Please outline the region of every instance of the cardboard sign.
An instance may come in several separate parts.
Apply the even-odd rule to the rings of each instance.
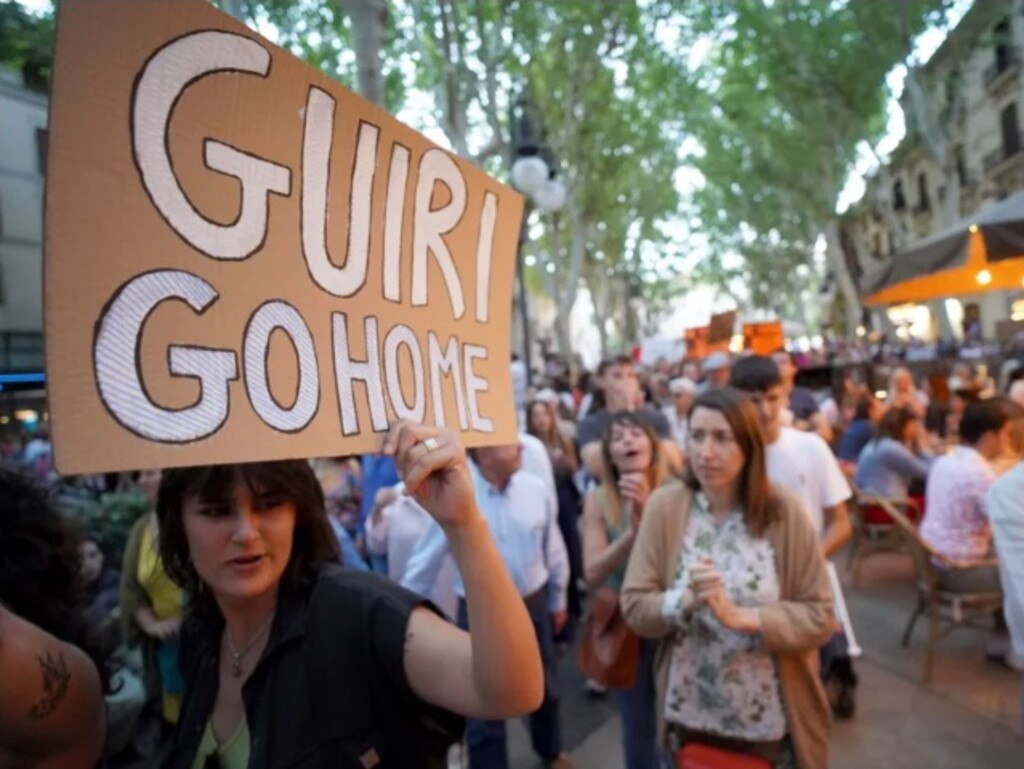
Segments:
[[[694,327],[685,329],[684,334],[684,339],[686,346],[686,357],[689,359],[698,360],[707,356],[707,340],[708,326]]]
[[[744,349],[752,351],[755,355],[770,356],[774,351],[785,347],[785,340],[781,321],[770,321],[772,322],[748,323],[743,325]]]
[[[50,407],[57,464],[66,473],[347,454],[378,449],[389,424],[400,418],[454,427],[468,446],[509,442],[517,436],[510,377],[510,315],[514,260],[523,205],[520,196],[204,2],[95,0],[60,3],[51,119],[46,211],[45,302]]]
[[[707,340],[710,347],[715,351],[728,351],[728,346],[732,338],[737,318],[737,312],[734,310],[712,315],[708,329]]]

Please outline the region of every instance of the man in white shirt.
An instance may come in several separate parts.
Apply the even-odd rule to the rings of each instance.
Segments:
[[[523,470],[523,448],[520,443],[504,446],[478,448],[471,451],[471,466],[477,502],[504,562],[526,604],[533,622],[545,668],[545,696],[541,707],[530,716],[532,747],[547,766],[564,768],[574,766],[562,751],[557,684],[557,660],[554,637],[567,622],[567,589],[570,571],[566,548],[557,523],[557,502],[541,479]],[[418,543],[408,562],[402,585],[420,594],[429,596],[448,551],[448,542],[439,525],[432,523]],[[505,722],[468,719],[466,735],[470,769],[501,769],[508,766]],[[462,576],[456,574],[454,589],[459,598],[458,621],[461,627],[469,627]]]
[[[408,562],[422,536],[430,526],[433,520],[429,513],[411,497],[403,494],[404,482],[393,486],[385,487],[377,491],[373,509],[365,524],[365,539],[367,550],[371,555],[386,556],[387,577],[400,584],[405,573]],[[451,555],[446,555],[430,592],[427,597],[453,621],[457,613],[457,598],[454,591],[455,565]]]
[[[779,367],[770,357],[751,356],[735,362],[729,384],[747,393],[758,410],[765,439],[767,472],[772,483],[788,490],[801,499],[818,533],[822,551],[827,559],[846,543],[852,532],[846,502],[852,495],[849,485],[829,447],[819,435],[783,426],[781,416],[787,400]]]
[[[999,569],[1004,599],[1004,612],[1012,646],[1012,653],[1007,655],[1007,662],[1018,669],[1024,661],[1024,461],[995,481],[987,495],[987,506],[996,548],[999,555]],[[1024,685],[1022,685],[1022,724],[1024,724]]]

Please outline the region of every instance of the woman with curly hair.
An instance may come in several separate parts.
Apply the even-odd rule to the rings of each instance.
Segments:
[[[0,699],[0,766],[59,767],[69,769],[93,767],[100,758],[104,744],[106,723],[103,695],[108,679],[106,656],[91,635],[85,612],[85,598],[81,588],[78,544],[55,509],[45,489],[24,475],[0,468],[0,679],[3,683],[3,695]]]

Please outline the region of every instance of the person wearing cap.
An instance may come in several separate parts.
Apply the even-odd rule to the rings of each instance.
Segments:
[[[702,367],[705,378],[700,388],[701,393],[727,385],[729,381],[731,368],[731,360],[729,354],[724,352],[715,352],[704,360]]]
[[[669,382],[669,391],[672,397],[672,403],[663,408],[663,412],[672,430],[672,435],[676,442],[681,448],[685,447],[687,436],[688,412],[699,390],[697,383],[686,377],[678,377]]]

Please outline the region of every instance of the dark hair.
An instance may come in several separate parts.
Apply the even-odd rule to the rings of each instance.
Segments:
[[[619,354],[601,360],[597,369],[597,376],[600,377],[610,368],[617,366],[624,365],[631,367],[635,366],[633,359],[629,355],[623,354]]]
[[[766,450],[758,413],[751,401],[742,391],[730,386],[704,392],[695,399],[688,413],[688,419],[692,422],[693,415],[698,408],[710,409],[722,414],[731,427],[734,437],[745,459],[739,482],[739,497],[745,523],[749,531],[755,536],[762,536],[770,524],[781,518],[781,503],[769,480],[766,467]],[[687,469],[685,479],[687,486],[694,490],[700,490],[700,483],[691,469]]]
[[[558,426],[558,413],[556,407],[547,401],[534,399],[528,402],[526,408],[526,423],[527,433],[536,437],[549,449],[556,447],[560,449],[568,456],[574,456],[575,452],[572,441],[563,435]],[[545,408],[548,412],[552,421],[551,427],[548,435],[541,435],[533,428],[532,417],[533,409],[538,406]]]
[[[872,408],[876,401],[875,395],[868,393],[864,393],[857,397],[854,407],[853,419],[858,420],[865,420],[870,418]]]
[[[887,408],[875,430],[873,439],[877,441],[883,438],[890,438],[900,443],[903,443],[903,436],[906,425],[914,421],[916,417],[908,408]]]
[[[1024,406],[1005,395],[997,395],[990,400],[999,405],[1003,410],[1008,421],[1012,421],[1024,419]]]
[[[604,429],[601,440],[602,457],[607,475],[603,485],[606,495],[608,516],[616,526],[621,522],[622,506],[618,491],[619,471],[612,458],[611,447],[613,428],[617,426],[642,429],[651,444],[651,463],[646,473],[651,491],[662,484],[669,475],[668,469],[660,450],[659,439],[654,429],[640,418],[636,411],[618,411],[613,414]]]
[[[1009,420],[1009,414],[1004,404],[995,399],[971,402],[966,406],[960,421],[959,430],[961,442],[973,446],[988,432],[1001,430]]]
[[[292,551],[282,579],[287,586],[293,586],[314,573],[324,564],[339,559],[339,545],[327,519],[322,489],[308,463],[301,459],[240,464],[205,466],[170,469],[163,472],[157,498],[156,511],[160,526],[159,551],[168,577],[194,597],[201,592],[201,581],[192,563],[185,531],[183,516],[185,502],[192,496],[211,502],[229,502],[237,484],[245,484],[251,493],[269,494],[294,504],[296,512]]]
[[[977,387],[971,387],[967,388],[959,388],[953,391],[953,395],[968,403],[975,402],[981,400],[980,395],[981,390]]]
[[[652,466],[656,466],[660,460],[660,452],[659,439],[653,428],[641,419],[637,412],[624,410],[613,413],[608,421],[602,434],[601,443],[602,455],[609,478],[617,485],[619,478],[618,472],[611,455],[612,428],[617,426],[639,428],[645,433],[651,444],[652,452]]]
[[[744,392],[763,393],[774,387],[782,384],[781,374],[777,365],[771,358],[764,356],[749,356],[736,361],[731,370],[729,384],[733,387]]]
[[[45,488],[24,474],[0,467],[0,602],[16,615],[62,641],[80,648],[96,666],[105,692],[109,692],[110,679],[113,669],[108,662],[112,648],[98,628],[91,628],[86,614],[87,599],[80,575],[81,564],[77,538],[74,531],[60,515]]]

